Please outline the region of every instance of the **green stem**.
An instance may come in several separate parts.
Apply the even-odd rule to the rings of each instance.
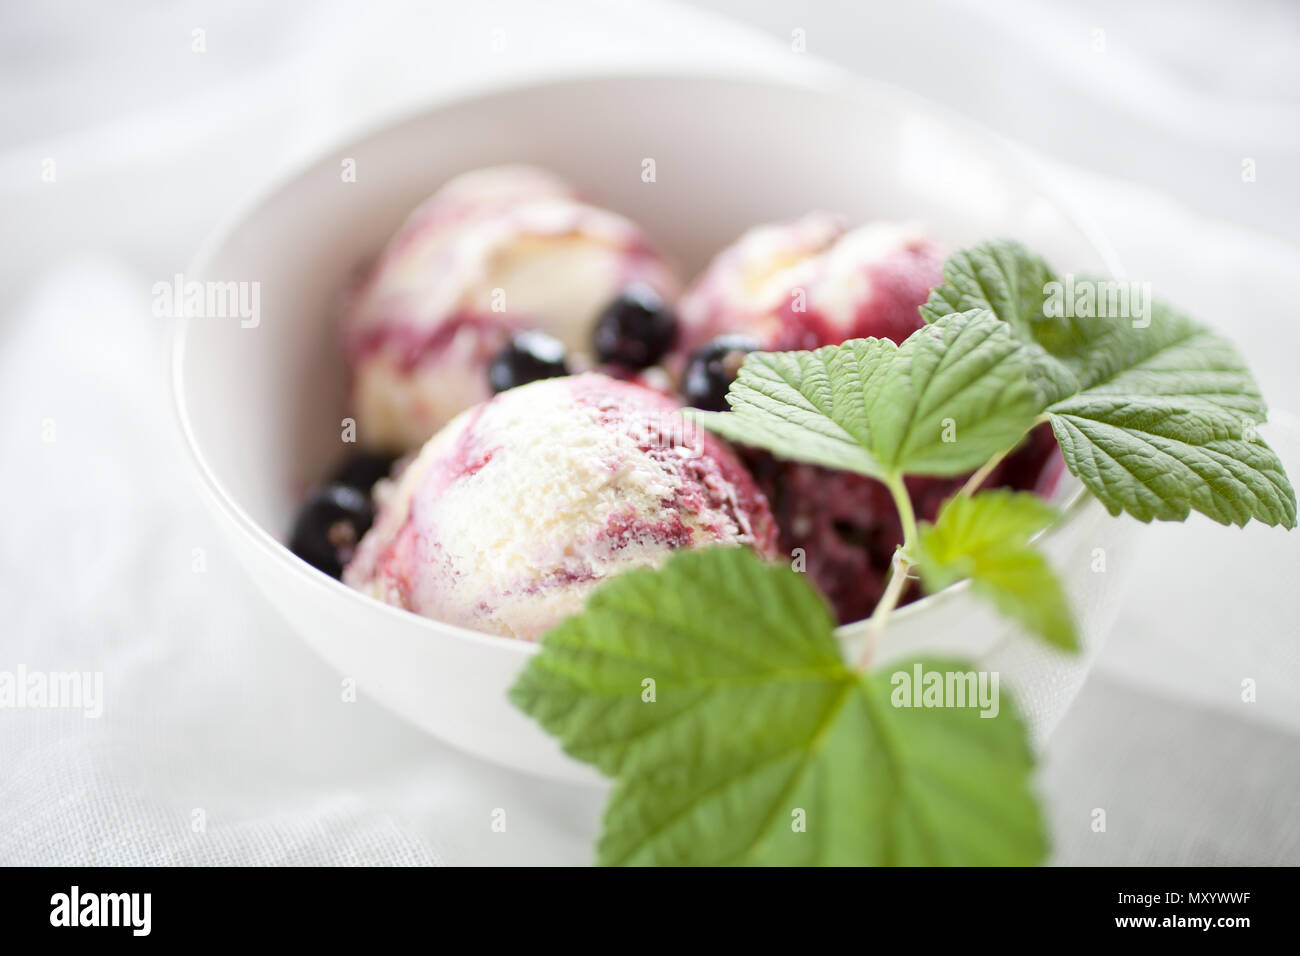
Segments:
[[[974,472],[958,492],[959,496],[968,497],[973,495],[1005,457],[1008,452],[1005,451],[996,455]]]
[[[881,633],[884,629],[893,610],[897,605],[908,581],[911,564],[904,549],[899,549],[895,553],[891,567],[891,573],[886,589],[867,622],[867,632],[863,650],[856,665],[859,671],[865,671],[869,666]]]
[[[885,483],[889,490],[900,518],[904,534],[903,549],[910,556],[914,554],[914,550],[918,535],[916,518],[911,501],[901,474],[894,474],[886,477]]]
[[[904,538],[902,546],[895,552],[891,565],[890,577],[885,590],[867,622],[867,633],[864,647],[858,662],[858,670],[865,670],[869,665],[880,636],[892,612],[900,600],[907,583],[918,538],[918,528],[913,506],[901,473],[895,473],[885,477],[884,481],[891,494],[901,522]]]
[[[974,472],[957,494],[967,497],[973,495],[993,471],[1013,449],[1008,448],[995,456]],[[1031,425],[1029,432],[1040,425],[1050,421],[1050,416],[1045,412],[1037,417]]]

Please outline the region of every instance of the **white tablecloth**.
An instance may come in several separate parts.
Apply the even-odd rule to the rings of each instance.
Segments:
[[[0,17],[0,69],[7,125],[1,132],[0,386],[5,532],[0,541],[7,625],[0,629],[0,669],[103,671],[104,715],[94,720],[66,710],[0,710],[0,863],[579,863],[588,861],[602,796],[513,774],[449,750],[362,699],[344,704],[336,677],[285,629],[243,578],[196,499],[173,429],[166,380],[167,325],[149,314],[149,285],[181,269],[205,232],[243,197],[342,134],[431,99],[508,79],[595,67],[706,63],[770,70],[821,69],[809,56],[791,54],[777,3],[760,4],[774,39],[683,6],[567,0],[546,4],[280,4],[255,18],[207,2],[7,9]],[[1300,651],[1290,602],[1300,564],[1300,539],[1267,529],[1227,530],[1196,521],[1150,529],[1125,610],[1093,677],[1049,745],[1041,780],[1061,863],[1300,863],[1295,794],[1300,787]],[[1297,248],[1179,204],[1150,189],[1062,166],[1059,174],[1110,235],[1131,275],[1228,330],[1249,355],[1274,406],[1300,410],[1293,357],[1300,348],[1288,282],[1300,274]],[[1195,117],[1196,82],[1147,63],[1161,83],[1116,91]],[[923,63],[940,2],[890,14],[888,25]],[[968,58],[948,72],[953,96],[1011,96],[1004,73],[979,71]],[[1269,137],[1264,127],[1246,148],[1268,158]],[[1257,702],[1241,702],[1241,679],[1258,681]],[[1107,809],[1107,833],[1091,831],[1093,808]],[[1212,211],[1230,213],[1231,192],[1217,191]],[[902,55],[885,77],[908,85]],[[1243,205],[1258,202],[1250,184],[1237,183]],[[507,811],[505,833],[491,828],[495,809]],[[207,52],[191,51],[200,28]],[[860,13],[844,30],[869,26]]]

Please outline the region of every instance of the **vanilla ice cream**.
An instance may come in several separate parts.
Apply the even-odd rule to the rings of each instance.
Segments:
[[[625,218],[582,202],[572,187],[544,171],[510,165],[468,173],[449,182],[411,214],[347,304],[344,319],[344,342],[352,379],[352,401],[362,443],[399,452],[418,447],[459,412],[491,397],[486,368],[515,331],[540,329],[562,341],[578,367],[588,366],[593,328],[602,310],[628,286],[643,282],[671,302],[679,291],[676,276],[639,227]]]
[[[678,362],[695,349],[721,334],[745,334],[764,350],[810,349],[868,335],[900,341],[922,324],[917,310],[941,279],[942,250],[916,226],[877,222],[849,230],[839,217],[812,212],[794,222],[755,227],[718,255],[679,301]]]
[[[673,400],[642,386],[592,373],[539,381],[509,390],[461,415],[430,440],[393,486],[381,490],[380,513],[343,575],[346,583],[386,602],[444,622],[532,641],[582,606],[588,594],[603,581],[625,568],[656,564],[674,550],[711,544],[746,545],[766,556],[774,555],[776,531],[767,503],[733,453],[718,439],[684,419]]]
[[[875,223],[851,229],[839,218],[815,211],[795,221],[752,228],[716,257],[678,303],[679,337],[668,366],[679,379],[688,400],[703,407],[725,408],[725,394],[734,371],[720,359],[715,368],[702,360],[710,342],[743,341],[747,347],[772,351],[812,349],[860,337],[881,337],[900,342],[924,324],[918,310],[942,278],[942,250],[921,229],[907,224]],[[841,623],[869,615],[883,591],[891,558],[904,537],[891,494],[881,483],[863,475],[779,459],[761,451],[744,447],[736,449],[766,498],[779,528],[779,547],[784,553],[799,549],[807,556],[807,574],[831,603]],[[932,519],[939,503],[961,485],[961,480],[921,479],[908,481],[918,516]]]

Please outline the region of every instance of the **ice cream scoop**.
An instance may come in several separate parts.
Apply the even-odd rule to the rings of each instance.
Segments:
[[[793,222],[756,227],[718,255],[680,300],[678,310],[680,329],[677,350],[679,362],[714,338],[726,334],[746,334],[763,350],[810,349],[864,336],[885,337],[900,341],[922,324],[917,310],[940,279],[943,255],[940,246],[916,226],[877,222],[849,230],[840,218],[821,213],[811,213]]]
[[[858,473],[828,469],[805,463],[781,460],[755,449],[741,449],[742,458],[764,494],[780,530],[780,550],[788,553],[799,547],[806,558],[806,573],[832,605],[840,624],[858,620],[870,614],[884,590],[893,553],[903,542],[903,529],[890,492],[882,483]],[[1008,455],[986,479],[984,488],[1003,487],[1051,496],[1064,466],[1049,425],[1033,430],[1020,447]],[[909,477],[906,484],[917,520],[934,521],[943,502],[963,486],[964,478]],[[916,587],[905,593],[905,601],[920,595]]]
[[[345,350],[352,378],[352,402],[360,440],[366,445],[398,452],[416,448],[459,412],[491,396],[486,368],[518,330],[539,330],[557,338],[569,351],[578,369],[589,365],[593,328],[603,309],[629,287],[648,287],[670,302],[677,296],[678,282],[670,265],[653,247],[642,230],[628,219],[581,201],[572,187],[542,170],[507,165],[476,171],[451,180],[410,215],[346,304],[343,325]]]
[[[674,401],[648,388],[595,373],[539,381],[510,390],[462,414],[430,440],[392,486],[379,486],[380,511],[344,573],[344,582],[383,601],[435,619],[496,634],[532,640],[581,607],[588,594],[605,579],[627,568],[656,564],[674,550],[713,544],[749,546],[767,557],[775,553],[776,530],[767,503],[738,459],[720,440],[684,419]]]
[[[686,401],[699,407],[726,410],[726,391],[747,351],[810,349],[868,336],[902,341],[923,324],[919,309],[942,278],[942,248],[916,227],[880,222],[849,230],[839,218],[815,212],[793,222],[755,227],[718,255],[678,303],[679,333],[673,368]],[[883,591],[893,553],[903,541],[902,528],[889,490],[879,482],[860,474],[778,459],[754,448],[737,449],[767,499],[778,526],[780,550],[805,554],[807,574],[831,603],[841,623],[860,619],[871,612]],[[1059,456],[1049,430],[1038,430],[988,477],[988,487],[1000,485],[1026,490],[1038,488]],[[916,477],[906,481],[917,517],[932,520],[942,502],[962,485],[964,479]]]

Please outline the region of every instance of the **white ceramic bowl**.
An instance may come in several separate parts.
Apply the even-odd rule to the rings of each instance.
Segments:
[[[208,500],[250,575],[294,630],[369,696],[429,732],[473,754],[529,772],[576,780],[595,778],[507,702],[505,693],[536,647],[427,620],[357,594],[296,558],[281,544],[305,489],[341,458],[340,421],[345,413],[345,375],[337,341],[336,304],[350,274],[379,248],[408,211],[449,177],[478,166],[506,162],[537,163],[567,176],[596,200],[639,221],[691,273],[749,226],[823,208],[860,220],[918,219],[953,246],[997,235],[1015,236],[1070,270],[1113,270],[1116,264],[1089,228],[1054,199],[1040,172],[1000,140],[896,91],[847,80],[817,80],[816,85],[693,75],[592,77],[508,90],[442,106],[343,146],[273,191],[210,243],[186,279],[260,282],[261,324],[245,329],[237,319],[188,319],[178,331],[174,357],[175,397],[180,423]],[[1122,548],[1125,527],[1067,483],[1068,519],[1046,536],[1046,548],[1065,579],[1089,650],[1079,657],[1064,656],[1023,637],[971,598],[962,584],[897,612],[881,647],[882,659],[926,649],[952,652],[1003,673],[1041,740],[1072,699],[1115,603],[1116,574],[1095,572],[1096,549]],[[657,182],[641,181],[644,158],[656,160]],[[343,182],[343,159],[355,160],[356,182]]]

